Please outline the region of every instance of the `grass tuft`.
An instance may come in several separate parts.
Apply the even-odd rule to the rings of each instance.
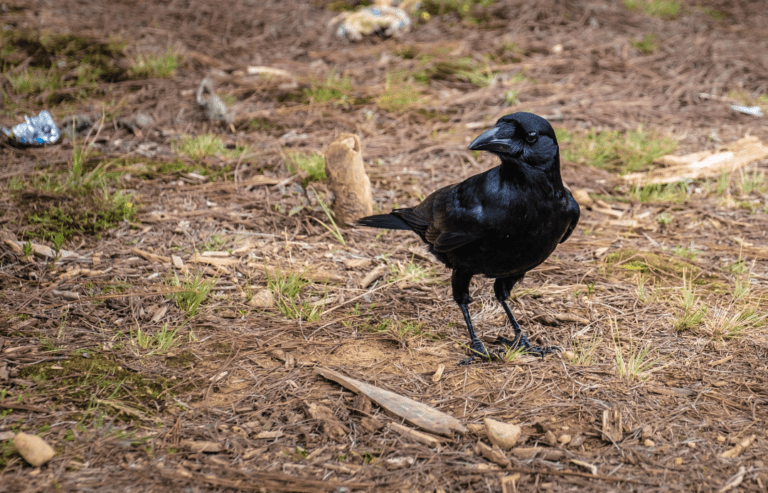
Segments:
[[[179,57],[172,48],[168,48],[164,53],[159,55],[153,54],[140,54],[131,60],[130,74],[135,78],[165,78],[173,76],[179,65]]]
[[[108,177],[106,170],[108,163],[102,162],[93,169],[86,170],[89,152],[75,142],[70,169],[63,175],[58,175],[51,172],[35,175],[28,181],[19,178],[8,182],[8,187],[15,202],[22,210],[22,222],[32,227],[26,231],[27,236],[41,238],[53,242],[59,250],[64,241],[80,234],[97,234],[115,226],[125,220],[132,220],[136,212],[133,196],[120,191],[110,192],[107,187]]]
[[[193,318],[197,313],[201,305],[205,300],[210,292],[216,284],[216,279],[204,280],[201,273],[195,272],[191,277],[187,276],[183,283],[175,273],[172,278],[168,279],[167,284],[174,287],[182,287],[183,291],[176,293],[170,293],[166,297],[175,301],[179,309],[186,314],[187,318]]]
[[[325,158],[323,154],[317,153],[307,153],[299,151],[286,151],[287,158],[285,162],[288,170],[291,174],[295,174],[302,170],[308,174],[306,181],[303,185],[305,186],[310,182],[316,181],[321,182],[327,179],[325,168]]]
[[[318,320],[322,311],[322,304],[313,305],[300,299],[301,289],[309,283],[300,273],[293,273],[284,274],[279,270],[272,272],[265,269],[267,280],[267,287],[273,294],[277,308],[285,318],[303,320],[308,322],[312,322]]]
[[[637,379],[645,380],[648,377],[643,377],[642,374],[649,370],[659,362],[659,359],[649,359],[650,347],[647,343],[642,349],[635,346],[631,336],[628,342],[627,355],[622,349],[622,343],[618,323],[612,319],[611,324],[614,346],[614,359],[619,377],[624,380],[631,381]]]
[[[353,100],[353,88],[351,78],[347,76],[337,76],[336,71],[332,70],[325,80],[318,80],[311,78],[311,88],[304,89],[304,93],[307,103],[316,103],[320,104],[330,102],[337,104],[350,104]]]
[[[386,75],[385,92],[376,98],[375,102],[378,107],[384,111],[391,113],[401,113],[414,108],[423,103],[423,99],[420,92],[417,88],[413,78],[402,72],[393,72]]]
[[[647,15],[667,20],[675,19],[681,12],[682,4],[674,0],[623,0],[623,4],[628,10],[637,11],[641,11]]]
[[[578,162],[624,174],[650,168],[654,160],[675,150],[678,142],[668,137],[662,136],[642,129],[625,132],[609,131],[598,132],[594,129],[585,134],[575,133],[561,128],[556,131],[558,141],[561,146],[562,158],[567,161]]]
[[[637,49],[642,53],[646,55],[653,54],[658,49],[658,45],[657,38],[654,34],[648,32],[642,39],[630,41],[631,45]]]

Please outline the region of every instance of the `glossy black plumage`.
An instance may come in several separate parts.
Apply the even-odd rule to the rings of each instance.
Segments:
[[[411,230],[429,245],[429,249],[440,261],[453,270],[452,283],[453,296],[464,316],[470,335],[472,352],[487,357],[491,356],[476,335],[467,309],[469,284],[474,275],[481,274],[495,279],[494,290],[497,299],[502,305],[515,331],[515,341],[499,337],[499,342],[541,354],[551,352],[552,348],[531,347],[506,302],[510,290],[525,274],[548,258],[558,245],[569,237],[578,222],[580,213],[578,205],[562,182],[560,174],[559,150],[553,129],[546,120],[533,114],[521,112],[505,116],[492,128],[474,140],[468,149],[490,151],[501,158],[501,165],[457,183],[437,190],[416,207],[397,209],[388,214],[369,216],[358,220],[359,225],[381,228]]]

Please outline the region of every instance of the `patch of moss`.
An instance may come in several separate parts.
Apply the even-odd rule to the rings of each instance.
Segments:
[[[107,42],[71,34],[52,34],[41,31],[29,30],[6,29],[0,31],[0,71],[6,74],[13,93],[24,96],[45,93],[48,101],[54,103],[85,97],[93,93],[100,83],[115,82],[126,79],[126,72],[117,61],[124,57],[122,44],[111,40]],[[24,69],[15,71],[22,63],[27,63]]]
[[[38,384],[37,393],[47,393],[55,405],[73,404],[84,412],[100,407],[106,412],[120,414],[116,408],[102,405],[99,401],[108,400],[125,400],[125,405],[147,412],[156,407],[150,403],[159,398],[160,394],[172,386],[174,382],[158,376],[150,377],[140,373],[122,368],[113,356],[94,352],[89,352],[79,355],[73,355],[69,359],[53,362],[44,362],[19,369],[19,377],[34,381]],[[63,369],[51,369],[57,365]]]
[[[191,368],[196,360],[197,359],[191,351],[186,350],[175,356],[169,356],[166,361],[166,366],[169,368]]]

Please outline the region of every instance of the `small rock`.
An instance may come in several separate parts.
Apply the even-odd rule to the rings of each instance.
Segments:
[[[572,361],[575,357],[575,353],[572,351],[568,350],[561,353],[561,355],[562,359],[566,361]]]
[[[15,433],[11,431],[3,431],[5,432],[0,432],[0,441],[12,440],[15,436]]]
[[[374,418],[365,416],[365,417],[361,418],[361,426],[367,430],[371,432],[376,432],[384,426],[380,421]]]
[[[717,441],[721,443],[722,443],[726,442],[726,438],[724,436],[720,435],[717,437]]]
[[[269,289],[261,289],[256,292],[248,303],[248,305],[254,308],[271,308],[274,304],[274,297],[272,293]]]
[[[690,442],[687,444],[689,448],[694,449],[696,447],[696,443],[694,442]]]
[[[55,453],[54,449],[43,439],[34,435],[30,435],[22,432],[16,435],[13,440],[13,444],[21,456],[31,465],[37,467],[44,464],[54,457]]]
[[[554,434],[551,430],[548,430],[545,435],[543,441],[549,445],[554,447],[557,443],[557,439]]]
[[[503,449],[511,449],[517,442],[521,435],[521,428],[517,425],[505,423],[488,418],[484,418],[484,422],[488,438],[491,442],[493,444]]]
[[[559,437],[558,442],[562,445],[564,446],[571,442],[572,437],[568,434],[564,434]]]
[[[562,52],[564,48],[562,44],[558,43],[559,44],[554,45],[551,50],[551,53],[556,54],[560,53]]]
[[[580,435],[577,435],[571,440],[570,445],[571,448],[575,448],[579,447],[584,444],[586,440],[586,436],[582,435],[578,434]]]
[[[397,457],[395,458],[391,458],[384,460],[386,468],[391,470],[398,469],[402,469],[411,466],[415,463],[415,459],[412,457]]]
[[[650,448],[655,446],[655,442],[649,439],[645,439],[644,444],[645,446]]]
[[[653,435],[653,431],[651,426],[649,425],[645,425],[642,430],[641,435],[642,438],[651,438]]]

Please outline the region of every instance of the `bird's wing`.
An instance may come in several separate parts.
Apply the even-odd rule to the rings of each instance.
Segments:
[[[567,209],[567,213],[571,218],[571,222],[562,238],[561,237],[560,243],[565,242],[571,235],[575,228],[578,223],[580,216],[580,209],[578,204],[571,194],[569,190],[566,189],[566,196],[568,203]]]
[[[461,188],[465,183],[453,185],[441,189],[432,194],[415,209],[427,208],[431,221],[424,234],[425,240],[431,244],[436,251],[445,252],[453,250],[479,239],[484,236],[482,224],[477,221],[479,202],[473,193],[463,194]]]

